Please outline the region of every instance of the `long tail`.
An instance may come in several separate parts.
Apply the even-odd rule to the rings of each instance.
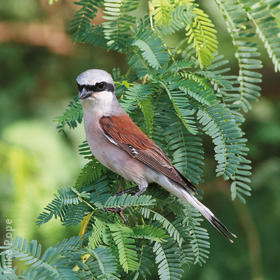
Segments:
[[[197,209],[214,227],[232,243],[233,243],[232,237],[237,238],[237,236],[228,229],[211,211],[210,209],[209,209],[204,205],[192,194],[187,191],[180,186],[176,184],[175,184],[169,180],[163,179],[165,180],[162,180],[160,185],[179,198],[186,202],[187,202]]]
[[[191,194],[186,191],[184,192],[184,196],[182,197],[181,198],[189,203],[199,211],[214,227],[232,243],[233,243],[232,237],[237,238],[237,236],[233,233],[211,212],[211,210],[204,205],[196,198]]]

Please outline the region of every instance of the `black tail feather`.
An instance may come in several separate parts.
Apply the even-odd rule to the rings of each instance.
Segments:
[[[237,238],[237,236],[233,233],[219,220],[214,216],[212,216],[210,222],[219,232],[223,235],[232,243],[233,243],[233,239],[232,241],[231,237]]]
[[[179,198],[183,200],[191,205],[199,211],[214,227],[232,243],[233,243],[232,237],[237,238],[235,234],[228,230],[228,228],[217,218],[215,216],[210,210],[193,195],[190,190],[186,190],[179,185],[177,184],[172,183],[171,180],[167,180],[163,186],[162,181],[158,183],[161,185],[167,190],[175,195]]]

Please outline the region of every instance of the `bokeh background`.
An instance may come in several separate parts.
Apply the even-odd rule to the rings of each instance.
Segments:
[[[100,68],[109,71],[116,67],[126,70],[125,58],[115,53],[72,42],[67,30],[76,8],[71,0],[62,0],[49,6],[48,0],[1,1],[0,8],[0,234],[0,247],[3,243],[6,235],[7,219],[12,220],[13,234],[30,239],[38,239],[44,247],[54,245],[57,241],[77,233],[78,228],[63,228],[57,220],[40,227],[35,225],[36,218],[59,187],[72,185],[84,161],[78,153],[77,147],[85,138],[82,126],[73,131],[67,131],[67,136],[56,131],[55,118],[60,115],[71,98],[77,93],[75,79],[79,73],[89,68]],[[280,279],[279,253],[280,249],[280,104],[279,94],[280,75],[275,73],[272,65],[262,48],[263,70],[262,96],[259,102],[253,104],[253,109],[247,115],[247,120],[243,127],[246,133],[250,150],[249,157],[253,161],[252,196],[245,205],[237,201],[231,202],[228,184],[214,176],[215,164],[213,160],[213,146],[205,139],[208,149],[205,169],[207,182],[201,186],[204,192],[204,202],[240,237],[233,245],[229,244],[221,237],[204,221],[204,225],[210,231],[211,241],[211,253],[208,262],[203,266],[186,266],[184,279],[219,280],[242,279]],[[229,59],[232,72],[236,74],[238,70],[231,43],[214,3],[210,1],[201,1],[201,5],[211,16],[219,31],[220,51]],[[101,14],[96,21],[102,21]],[[155,274],[151,279],[158,279]]]

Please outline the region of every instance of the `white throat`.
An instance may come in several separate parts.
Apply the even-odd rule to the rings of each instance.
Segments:
[[[91,118],[93,115],[97,117],[101,117],[105,115],[110,115],[112,111],[112,107],[114,96],[115,95],[112,92],[106,91],[96,93],[91,97],[85,98],[87,99],[82,100],[83,112],[84,110],[85,119],[89,114]]]

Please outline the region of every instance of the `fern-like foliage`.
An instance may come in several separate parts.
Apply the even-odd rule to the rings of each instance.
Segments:
[[[191,23],[187,25],[186,30],[186,35],[189,39],[188,38],[188,43],[193,43],[193,47],[195,48],[197,57],[201,68],[205,65],[205,66],[209,66],[214,58],[214,54],[217,53],[218,46],[217,42],[216,31],[213,24],[208,16],[204,11],[197,7],[193,8],[194,17]]]
[[[169,10],[169,15],[166,17],[161,16],[158,20],[156,16],[157,11],[155,8],[155,22],[160,26],[159,31],[161,34],[165,35],[169,35],[173,34],[178,31],[183,29],[192,22],[193,18],[193,16],[192,9],[187,9],[186,5],[174,5],[176,6],[171,5]]]
[[[135,24],[136,20],[135,16],[129,13],[137,8],[139,1],[135,0],[126,0],[120,1],[108,0],[104,0],[104,14],[106,14],[102,17],[106,20],[103,24],[104,36],[107,41],[107,48],[122,51],[127,50],[128,47],[131,40],[131,35],[130,28]]]
[[[187,42],[192,45],[195,50],[198,61],[201,68],[210,65],[218,48],[218,43],[216,35],[216,30],[210,18],[203,10],[199,8],[197,3],[194,3],[194,0],[184,1],[185,0],[173,1],[169,0],[165,1],[160,1],[156,0],[151,2],[153,7],[154,20],[160,30],[158,30],[164,34],[172,34],[185,27],[186,32]]]
[[[73,35],[73,38],[77,41],[84,41],[89,32],[91,28],[92,27],[91,22],[96,15],[98,10],[98,7],[100,7],[104,1],[102,0],[81,0],[74,3],[80,7],[80,8],[76,13],[74,16],[70,26],[70,31]]]
[[[55,218],[55,219],[59,218],[63,221],[65,217],[66,209],[68,207],[71,205],[78,205],[79,203],[79,199],[77,195],[73,192],[71,188],[61,188],[58,193],[55,197],[45,208],[45,212],[42,212],[39,216],[37,222],[38,226],[49,221],[50,219]]]
[[[139,197],[138,196],[134,196],[125,194],[124,195],[118,196],[109,197],[107,201],[105,202],[104,207],[107,208],[115,208],[132,206],[136,207],[137,206],[151,206],[155,204],[155,200],[153,200],[151,196],[143,195]]]
[[[179,231],[176,227],[176,226],[172,224],[169,220],[159,213],[148,208],[142,208],[141,211],[142,215],[146,218],[149,219],[149,218],[160,223],[163,228],[168,232],[169,236],[177,242],[180,247],[182,245],[183,239]]]
[[[273,63],[275,67],[275,71],[280,71],[280,51],[279,47],[280,41],[279,35],[280,33],[279,18],[279,13],[277,16],[277,6],[279,7],[279,1],[271,1],[267,3],[258,1],[241,1],[244,7],[247,12],[248,17],[252,22],[256,28],[256,32],[259,37],[262,41],[267,52]],[[276,33],[279,36],[275,36]]]
[[[141,51],[143,59],[153,68],[157,69],[169,62],[169,56],[164,45],[158,36],[150,30],[143,29],[143,26],[141,26],[136,34],[136,39],[132,42],[132,46],[134,46]]]
[[[68,254],[73,251],[77,251],[81,244],[77,242],[77,238],[69,239],[66,243],[65,241],[53,247],[49,247],[42,255],[41,249],[41,245],[35,240],[28,242],[29,240],[16,237],[11,241],[9,251],[4,251],[2,254],[12,253],[10,257],[15,258],[23,262],[28,266],[27,270],[20,273],[20,277],[24,279],[48,279],[52,278],[59,279],[79,279],[76,273],[72,270],[71,265],[75,264],[69,259],[65,259],[65,254]],[[65,242],[69,247],[65,249]],[[68,266],[66,265],[68,262]]]
[[[89,186],[97,181],[103,175],[107,173],[107,171],[99,162],[94,159],[93,159],[87,163],[82,169],[76,181],[76,186],[77,188],[81,188],[83,186]]]
[[[208,232],[202,227],[201,226],[201,215],[197,210],[193,208],[188,205],[184,205],[183,211],[186,217],[184,221],[187,225],[186,230],[189,235],[190,239],[190,244],[188,248],[186,248],[185,253],[188,255],[193,255],[194,259],[194,263],[196,263],[200,264],[205,263],[208,257],[210,245]]]
[[[121,101],[122,106],[128,113],[132,112],[137,109],[140,105],[141,103],[143,107],[145,103],[152,94],[153,90],[154,90],[152,86],[148,84],[136,84],[127,89],[125,96]]]
[[[118,249],[119,254],[120,264],[123,268],[125,272],[131,271],[135,271],[136,270],[138,266],[137,257],[136,247],[135,242],[133,238],[131,238],[131,231],[132,230],[127,227],[121,225],[115,224],[110,224],[109,227],[113,240],[116,245]]]
[[[180,257],[180,254],[176,246],[173,246],[172,242],[170,242],[166,245],[162,244],[156,242],[153,248],[153,250],[156,256],[156,262],[158,267],[158,271],[159,277],[162,280],[173,279],[181,279],[183,271],[181,267],[181,263],[177,261]]]
[[[118,269],[117,262],[113,254],[109,248],[107,247],[97,247],[99,248],[95,248],[89,252],[93,257],[96,261],[97,265],[96,266],[94,262],[95,267],[95,271],[94,271],[98,278],[103,279],[119,279],[117,269]]]
[[[172,155],[173,162],[176,168],[184,174],[186,174],[187,178],[195,184],[197,185],[203,181],[203,176],[204,156],[202,148],[202,138],[198,135],[193,135],[186,130],[186,128],[176,119],[165,131],[169,150]]]
[[[231,197],[245,202],[245,197],[250,195],[251,162],[247,157],[248,148],[241,126],[245,119],[244,115],[260,95],[261,74],[257,72],[262,66],[255,37],[259,37],[275,66],[275,71],[280,70],[279,27],[279,1],[215,0],[232,40],[239,69],[236,75],[231,74],[226,60],[218,52],[217,32],[209,16],[194,0],[153,0],[147,1],[125,0],[81,0],[75,3],[78,7],[70,26],[70,31],[75,41],[94,45],[126,54],[129,70],[122,74],[119,68],[113,70],[117,96],[124,108],[141,128],[156,142],[171,159],[175,167],[193,183],[198,185],[203,181],[205,134],[213,143],[216,162],[216,174],[231,182]],[[63,226],[82,224],[79,236],[65,240],[41,252],[41,246],[35,241],[28,242],[18,238],[12,241],[11,250],[13,257],[25,263],[27,268],[19,275],[22,279],[152,279],[151,270],[156,267],[159,279],[182,279],[183,264],[204,264],[209,256],[210,246],[208,231],[201,226],[202,216],[191,206],[168,194],[158,186],[152,186],[140,197],[118,192],[127,191],[135,185],[123,180],[117,175],[103,167],[92,155],[88,145],[85,140],[79,147],[80,154],[88,161],[82,169],[73,187],[61,188],[39,216],[37,223],[41,225],[53,219],[60,219]],[[76,96],[57,120],[59,132],[78,127],[82,120],[82,110],[80,102]],[[96,25],[95,19],[99,11],[103,13],[103,23]],[[182,40],[172,47],[170,38],[178,38],[183,35]],[[13,268],[9,279],[18,279]],[[3,256],[0,273],[4,274]]]
[[[231,94],[232,105],[238,110],[242,110],[246,113],[251,107],[250,101],[256,101],[260,94],[260,88],[257,84],[261,82],[261,74],[254,70],[262,68],[262,62],[258,59],[259,55],[256,43],[249,39],[255,34],[252,30],[252,26],[242,5],[238,1],[232,0],[216,0],[216,1],[224,16],[227,26],[229,32],[232,37],[233,43],[236,49],[235,55],[238,60],[239,66],[239,78],[238,76],[239,87],[236,94]]]
[[[202,109],[198,111],[198,120],[202,125],[205,132],[211,136],[215,145],[215,150],[216,154],[215,157],[218,163],[217,168],[217,175],[224,175],[225,179],[230,178],[232,174],[235,174],[237,167],[239,163],[238,159],[238,155],[248,150],[244,143],[246,140],[242,138],[243,134],[239,127],[235,124],[232,116],[227,108],[221,104],[217,104],[208,108],[205,110]]]
[[[177,115],[180,119],[185,127],[190,133],[195,134],[197,133],[197,129],[196,129],[194,116],[195,110],[194,110],[186,97],[185,93],[181,90],[171,88],[166,85],[162,82],[161,82],[170,100]]]
[[[56,118],[57,123],[57,129],[60,131],[64,131],[66,125],[70,128],[75,128],[79,124],[82,122],[82,110],[80,102],[78,101],[78,97],[74,97],[73,100],[74,101],[71,101],[66,109],[60,117]]]
[[[139,265],[137,269],[131,279],[135,280],[140,278],[141,279],[150,279],[151,277],[151,273],[149,270],[150,264],[153,263],[153,258],[152,251],[149,245],[143,245],[145,246],[141,246],[138,251],[138,256]]]

